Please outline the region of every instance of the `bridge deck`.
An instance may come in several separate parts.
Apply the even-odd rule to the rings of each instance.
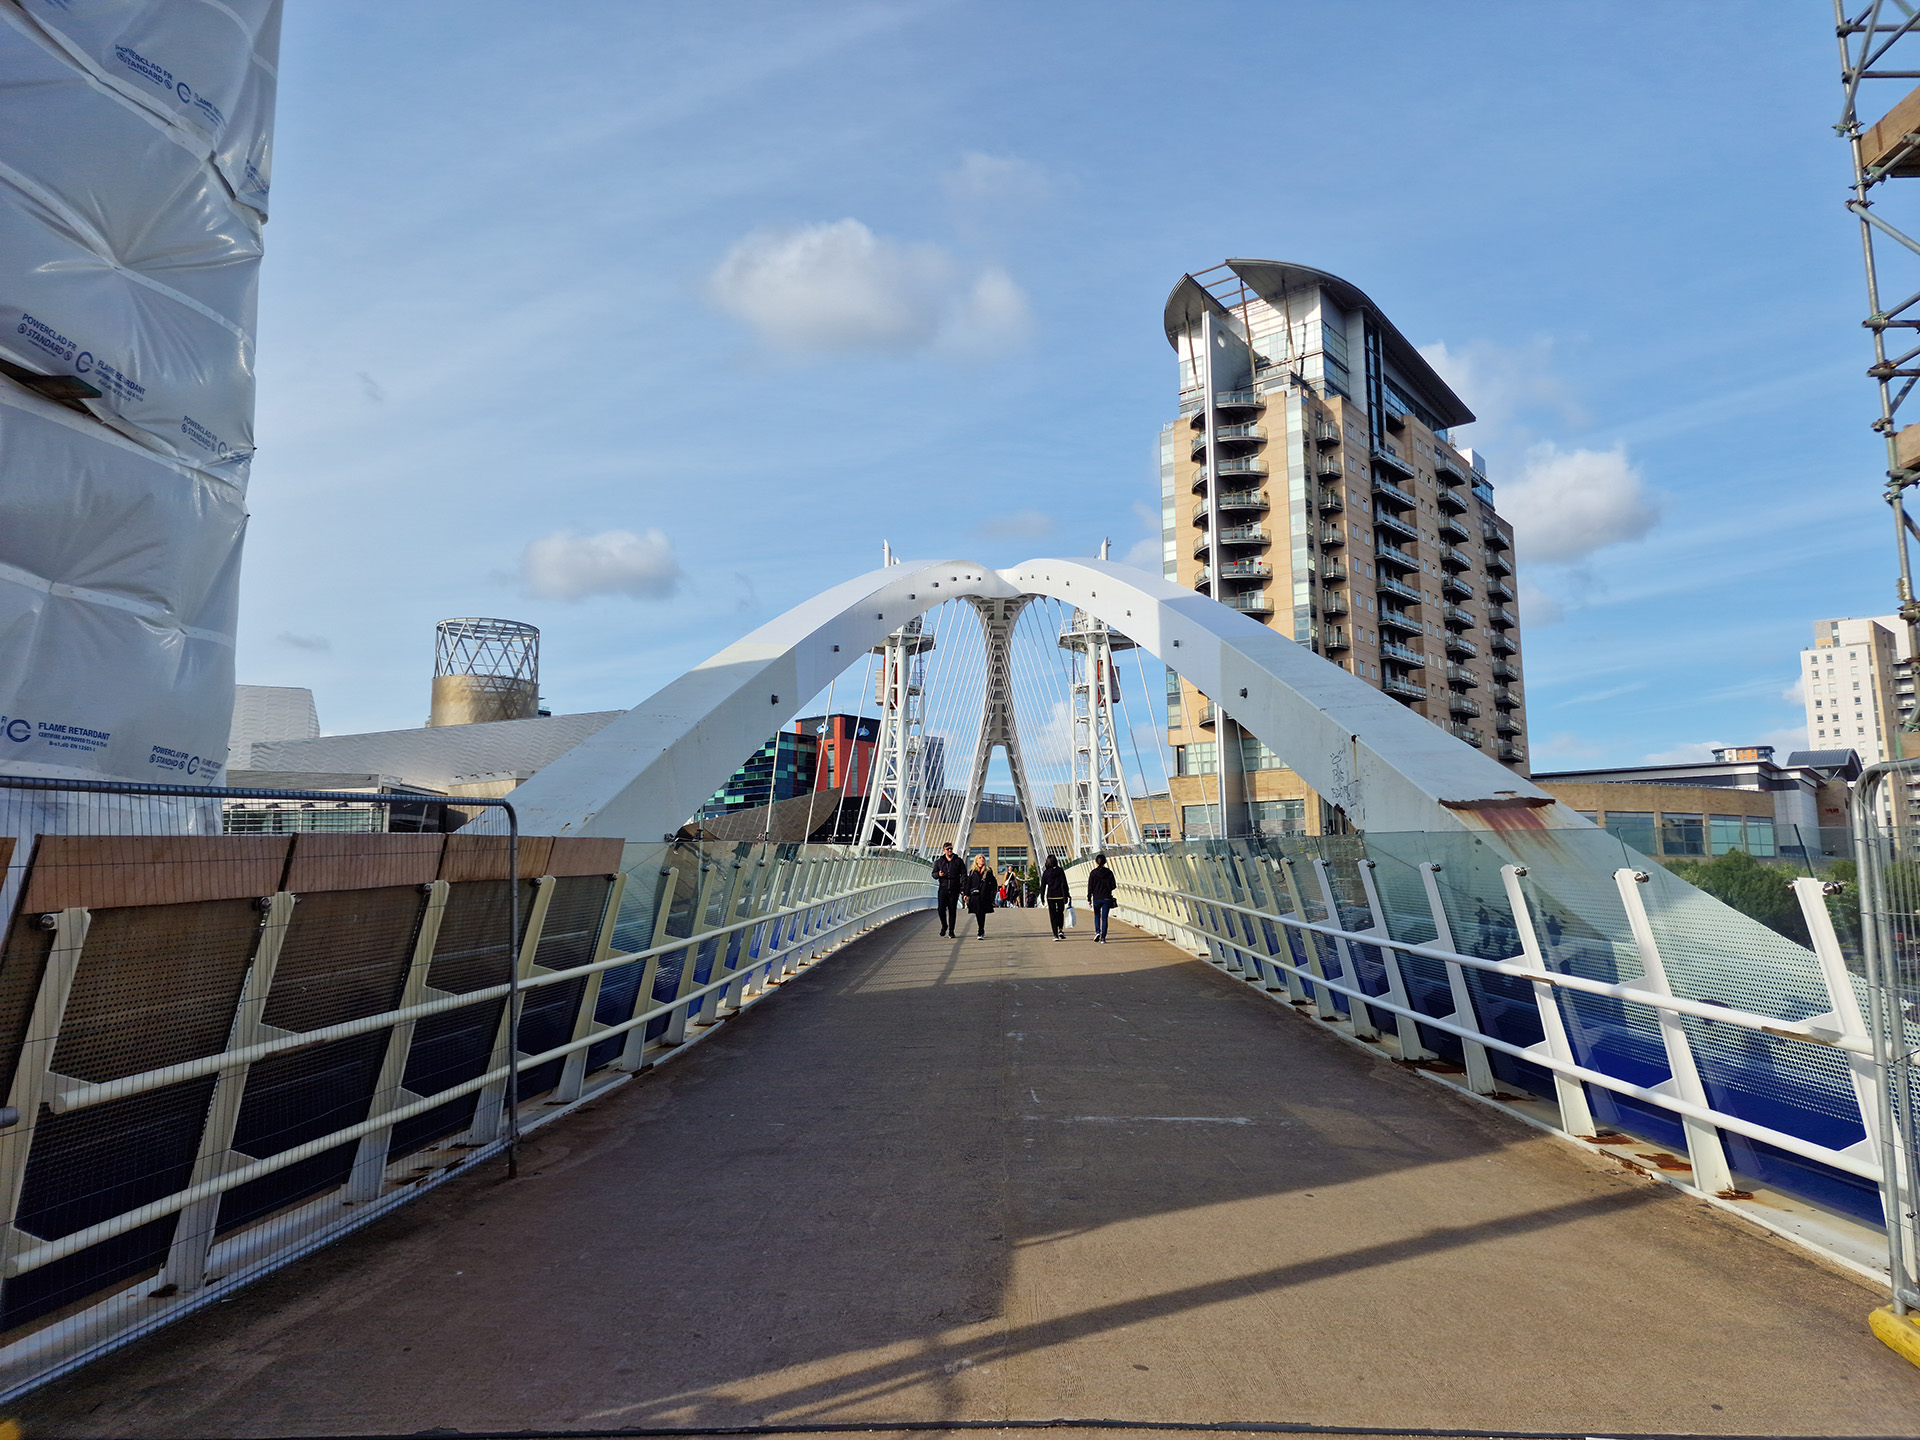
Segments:
[[[1115,944],[1049,943],[1038,911],[994,915],[987,942],[937,940],[931,916],[902,920],[833,958],[675,1063],[532,1139],[524,1178],[471,1177],[229,1302],[29,1400],[21,1417],[28,1436],[214,1436],[1068,1417],[1526,1430],[1883,1434],[1920,1430],[1920,1374],[1866,1334],[1872,1291],[1668,1190],[1598,1169],[1558,1143],[1373,1059],[1161,943],[1117,926]]]

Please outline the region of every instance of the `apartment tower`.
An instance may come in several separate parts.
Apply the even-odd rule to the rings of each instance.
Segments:
[[[1497,515],[1482,456],[1454,447],[1448,433],[1475,416],[1366,295],[1339,277],[1292,263],[1237,259],[1179,281],[1166,304],[1165,329],[1179,365],[1179,416],[1161,432],[1161,473],[1164,574],[1283,632],[1524,775],[1526,752],[1511,527]],[[1168,705],[1175,774],[1170,777],[1176,828],[1186,836],[1338,832],[1346,823],[1220,706],[1169,673]]]

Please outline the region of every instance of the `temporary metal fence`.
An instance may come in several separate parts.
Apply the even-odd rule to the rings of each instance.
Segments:
[[[1869,1023],[1881,1079],[1877,1094],[1879,1131],[1887,1136],[1889,1159],[1886,1187],[1893,1314],[1904,1316],[1920,1309],[1920,1161],[1920,829],[1882,823],[1887,783],[1920,772],[1920,760],[1901,760],[1870,765],[1856,785],[1855,845],[1860,875],[1860,939],[1869,999]]]
[[[448,812],[453,832],[222,834],[221,808],[235,801],[421,806],[423,796],[94,785],[0,776],[0,853],[9,921],[0,950],[0,1070],[9,1110],[0,1112],[0,1400],[19,1393],[215,1300],[492,1157],[508,1156],[520,1129],[551,1119],[671,1055],[862,931],[933,902],[927,861],[897,853],[787,844],[650,844],[518,836],[510,803],[461,797],[425,802]]]
[[[1891,1166],[1883,1164],[1881,1101],[1865,980],[1847,960],[1827,900],[1832,884],[1812,875],[1787,880],[1814,943],[1809,950],[1755,924],[1598,831],[1535,832],[1540,864],[1516,864],[1506,838],[1437,834],[1194,842],[1112,853],[1122,918],[1200,954],[1220,968],[1397,1059],[1440,1073],[1478,1095],[1514,1101],[1539,1097],[1530,1114],[1570,1136],[1639,1148],[1650,1170],[1723,1202],[1748,1202],[1763,1187],[1877,1228]],[[1911,950],[1903,950],[1908,1018],[1917,992]],[[1780,1229],[1771,1207],[1753,1207],[1752,1218]]]

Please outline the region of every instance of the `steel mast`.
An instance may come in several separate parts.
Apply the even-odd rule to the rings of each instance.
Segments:
[[[1086,856],[1112,845],[1137,845],[1142,841],[1138,821],[1127,790],[1114,719],[1113,691],[1117,676],[1111,659],[1114,651],[1135,648],[1132,641],[1081,610],[1075,608],[1057,643],[1070,654],[1071,729],[1073,760],[1072,801],[1072,843],[1074,856]]]

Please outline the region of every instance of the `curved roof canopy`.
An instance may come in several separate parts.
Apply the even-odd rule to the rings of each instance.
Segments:
[[[1335,304],[1348,311],[1361,311],[1377,331],[1387,360],[1418,390],[1445,427],[1471,423],[1476,417],[1418,351],[1364,292],[1338,276],[1308,266],[1263,259],[1229,259],[1224,263],[1256,294],[1278,307],[1285,292],[1313,286],[1325,290]],[[1184,275],[1172,291],[1165,306],[1164,323],[1169,343],[1178,348],[1178,337],[1207,310],[1224,319],[1234,319],[1232,312],[1204,289],[1191,275]]]

